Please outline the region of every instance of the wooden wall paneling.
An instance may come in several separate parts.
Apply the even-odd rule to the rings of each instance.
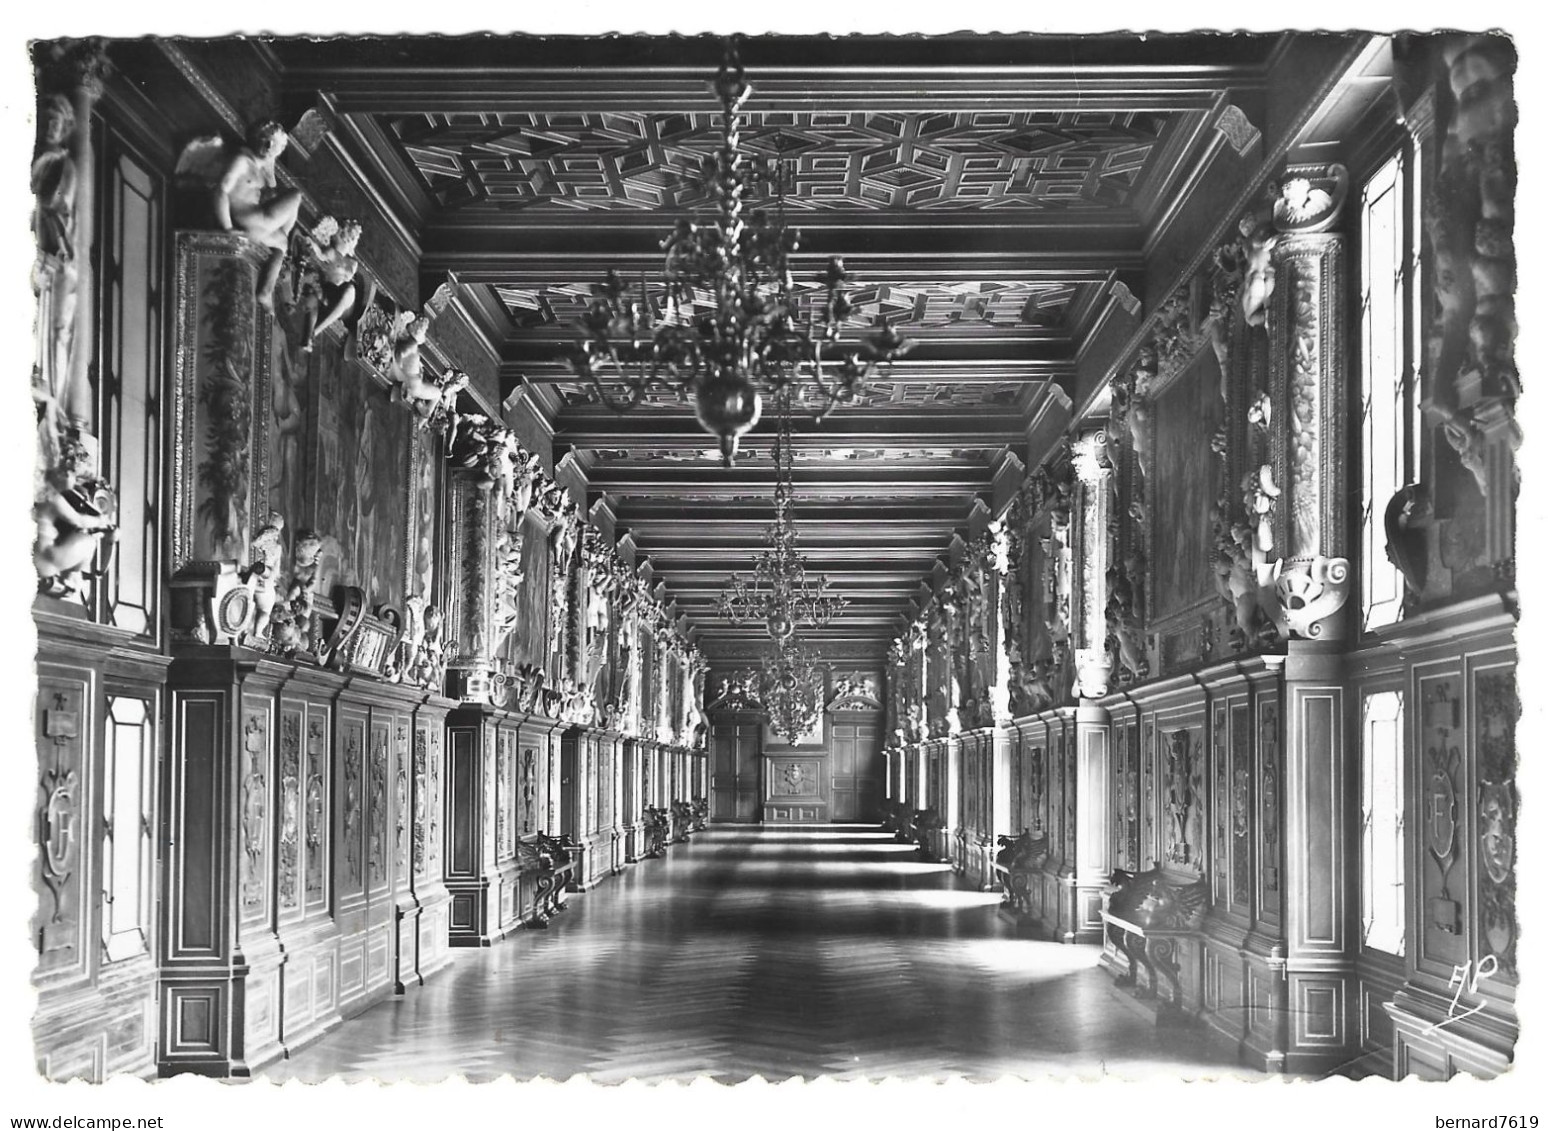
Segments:
[[[450,703],[430,701],[417,706],[413,718],[412,824],[410,857],[411,885],[419,910],[416,970],[421,982],[445,966],[450,959],[448,940],[451,895],[445,886],[443,864],[443,831],[445,822],[447,769],[445,751],[445,722]]]
[[[711,717],[709,761],[709,777],[711,821],[755,822],[761,815],[762,793],[761,769],[762,759],[762,729],[760,717],[756,712],[716,712]]]
[[[298,685],[294,680],[283,686],[279,699],[279,759],[276,825],[279,910],[277,935],[286,960],[281,968],[281,1040],[288,1055],[342,1021],[337,998],[339,958],[338,929],[331,913],[329,865],[333,840],[332,788],[333,784],[333,688]]]
[[[736,773],[734,819],[738,821],[758,820],[763,789],[761,776],[763,767],[763,742],[762,727],[757,721],[744,719],[737,724],[735,761]]]
[[[100,823],[100,801],[91,752],[101,724],[98,707],[99,675],[91,670],[39,660],[35,735],[39,772],[37,787],[40,847],[32,878],[39,899],[31,931],[39,952],[32,980],[41,989],[55,989],[86,982],[93,974],[93,916],[87,893],[96,889],[97,858],[90,830]]]
[[[491,817],[494,825],[494,882],[497,886],[493,904],[497,909],[496,926],[501,929],[519,919],[520,888],[517,843],[519,838],[518,815],[519,731],[517,726],[497,716],[494,728],[494,738]]]
[[[164,932],[159,1071],[190,1071],[220,1076],[245,1075],[281,1054],[281,948],[276,934],[277,732],[280,683],[286,673],[282,666],[259,658],[233,660],[226,649],[209,648],[174,662],[171,673],[171,768],[167,786],[168,838],[179,849],[168,865]]]
[[[126,634],[78,620],[57,624],[53,614],[35,610],[39,623],[35,746],[33,887],[37,896],[31,930],[37,956],[31,978],[38,995],[31,1021],[37,1070],[48,1080],[84,1079],[95,1083],[115,1074],[155,1075],[158,1033],[157,992],[161,932],[156,896],[159,833],[164,812],[161,745],[165,661],[130,644]]]
[[[1245,1012],[1243,1054],[1251,1062],[1273,1072],[1283,1069],[1289,1023],[1284,1013],[1287,1002],[1283,973],[1284,935],[1282,908],[1283,903],[1285,791],[1280,677],[1278,671],[1254,663],[1246,672],[1252,695],[1248,703],[1251,728],[1252,780],[1248,793],[1248,849],[1251,862],[1249,900],[1246,910],[1252,925],[1240,949],[1242,958],[1241,981],[1242,1006]]]
[[[95,769],[94,751],[100,748],[99,674],[87,667],[50,662],[39,656],[35,741],[37,753],[36,806],[37,849],[32,877],[37,899],[31,934],[38,951],[32,979],[40,994],[32,1024],[38,1069],[48,1080],[102,1080],[107,1070],[107,1050],[96,1029],[94,984],[99,964],[97,912],[89,893],[96,891],[100,859],[94,830],[101,825],[102,783]],[[89,1031],[81,1033],[73,1023],[84,1013],[90,1017]]]
[[[963,738],[958,735],[949,735],[941,741],[938,759],[938,813],[944,824],[934,834],[933,850],[936,857],[950,861],[954,869],[960,873],[965,871],[964,848],[964,767]]]
[[[420,905],[414,891],[411,857],[414,816],[413,781],[414,773],[412,704],[392,708],[390,715],[391,741],[391,765],[389,775],[389,826],[392,904],[394,913],[392,978],[394,993],[404,993],[409,986],[421,984],[418,963]]]
[[[1353,788],[1359,777],[1347,735],[1344,693],[1337,655],[1292,643],[1285,665],[1286,749],[1286,966],[1290,1035],[1285,1059],[1291,1071],[1330,1069],[1347,1060],[1358,1040],[1352,971],[1354,934],[1357,919],[1356,874],[1351,846],[1358,844]]]
[[[335,800],[334,913],[340,934],[339,1005],[347,1013],[356,1011],[356,1005],[368,994],[368,923],[369,847],[370,714],[365,704],[340,701],[337,711],[338,744],[333,792]]]
[[[644,849],[642,837],[640,787],[641,742],[636,738],[631,737],[623,739],[619,760],[618,797],[620,830],[622,837],[621,848],[623,863],[637,863]],[[722,748],[713,724],[710,731],[711,752],[716,753]],[[712,815],[716,814],[717,796],[711,788]]]
[[[1112,863],[1110,833],[1111,726],[1108,710],[1092,705],[1083,705],[1075,710],[1070,741],[1072,769],[1070,783],[1074,796],[1073,826],[1075,843],[1073,878],[1073,902],[1069,941],[1096,943],[1102,939],[1101,895],[1108,882]]]
[[[830,819],[831,803],[829,758],[825,749],[818,748],[808,749],[791,748],[765,752],[763,774],[766,792],[762,804],[762,819],[765,824],[826,822]]]
[[[880,802],[888,767],[881,751],[881,726],[875,712],[834,712],[830,718],[830,732],[832,736],[834,820],[872,822],[880,820]]]
[[[487,945],[489,919],[483,875],[483,789],[484,719],[479,713],[454,711],[449,715],[446,733],[447,760],[445,846],[445,881],[450,897],[448,940],[450,946]]]
[[[1440,1079],[1461,1070],[1492,1077],[1508,1068],[1518,1031],[1515,1003],[1516,761],[1515,723],[1519,708],[1515,680],[1514,619],[1498,598],[1483,598],[1405,620],[1393,633],[1412,660],[1407,677],[1409,693],[1405,715],[1413,740],[1408,753],[1409,794],[1408,944],[1406,981],[1384,1009],[1394,1026],[1396,1041],[1394,1070]],[[1458,978],[1465,980],[1463,995],[1455,995]]]

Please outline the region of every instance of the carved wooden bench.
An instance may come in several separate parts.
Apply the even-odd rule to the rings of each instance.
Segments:
[[[653,806],[646,806],[642,812],[642,825],[644,833],[644,850],[641,858],[654,858],[665,854],[670,828],[670,819],[667,811]]]
[[[1171,1004],[1181,1007],[1180,965],[1177,958],[1178,940],[1202,937],[1195,921],[1208,898],[1208,881],[1204,879],[1182,886],[1171,885],[1158,866],[1138,874],[1115,868],[1112,886],[1103,895],[1102,917],[1105,937],[1128,961],[1127,971],[1117,979],[1119,985],[1136,985],[1141,964],[1149,973],[1149,986],[1139,988],[1144,996],[1159,996],[1158,970],[1171,986]]]
[[[1018,837],[1000,836],[996,839],[1000,849],[993,864],[993,870],[1003,893],[1002,902],[1008,910],[1020,915],[1031,915],[1031,889],[1034,875],[1047,855],[1049,843],[1046,834],[1033,838],[1028,828]]]
[[[687,841],[693,825],[693,807],[687,802],[675,799],[670,806],[670,839],[672,843],[677,843]]]
[[[518,841],[518,858],[534,877],[536,892],[533,915],[527,926],[532,929],[545,929],[553,915],[568,908],[562,893],[575,881],[580,864],[579,847],[566,835],[556,838],[539,831],[530,841]]]

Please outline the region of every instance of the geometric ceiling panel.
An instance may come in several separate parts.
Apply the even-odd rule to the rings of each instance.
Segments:
[[[785,204],[790,211],[857,210],[875,211],[970,210],[1099,213],[1124,209],[1175,118],[1167,113],[1140,111],[870,113],[869,111],[747,113],[741,133],[744,152],[785,161],[793,179]],[[425,113],[384,116],[386,130],[442,209],[501,211],[682,211],[708,203],[700,172],[721,141],[720,114],[706,113]]]
[[[987,332],[1033,326],[1050,328],[1062,326],[1077,285],[1064,282],[1005,282],[974,280],[965,282],[870,283],[851,286],[848,293],[854,307],[843,325],[858,330],[892,327],[901,330],[951,329]],[[493,289],[515,324],[525,330],[545,326],[577,326],[592,299],[592,283],[533,285],[495,284]],[[825,300],[827,292],[817,283],[796,281],[792,288],[804,320],[813,313],[813,307]],[[670,320],[663,286],[647,279],[646,288],[658,320]],[[682,307],[684,317],[714,310],[714,295],[704,292]]]

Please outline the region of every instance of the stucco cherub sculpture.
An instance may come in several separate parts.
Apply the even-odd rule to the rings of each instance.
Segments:
[[[302,351],[311,352],[315,338],[354,309],[358,293],[355,277],[360,266],[355,254],[362,231],[359,221],[349,220],[340,221],[328,215],[319,221],[310,234],[300,236],[306,253],[307,270],[304,275],[300,299],[304,312]]]
[[[299,213],[301,194],[298,189],[278,189],[277,161],[289,143],[288,135],[280,123],[268,119],[252,126],[244,145],[231,146],[218,137],[201,137],[189,143],[180,156],[175,172],[210,187],[214,226],[218,231],[239,232],[269,251],[255,294],[259,305],[272,311],[275,290]]]
[[[105,549],[111,552],[111,533],[116,530],[112,492],[92,480],[81,481],[77,456],[67,451],[65,457],[46,472],[44,489],[34,503],[36,530],[33,557],[39,580],[39,592],[49,596],[64,597],[78,596],[84,569],[96,553],[101,539],[106,539]]]

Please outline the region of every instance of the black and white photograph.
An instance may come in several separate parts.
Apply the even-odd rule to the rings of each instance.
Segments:
[[[6,308],[32,372],[6,395],[5,719],[18,740],[7,804],[6,1085],[9,1126],[154,1128],[468,1124],[970,1125],[1548,1127],[1531,1095],[1545,916],[1532,871],[1533,737],[1543,734],[1529,579],[1543,524],[1531,451],[1531,209],[1537,41],[1486,8],[1296,12],[942,11],[576,8],[30,12],[4,66]]]

